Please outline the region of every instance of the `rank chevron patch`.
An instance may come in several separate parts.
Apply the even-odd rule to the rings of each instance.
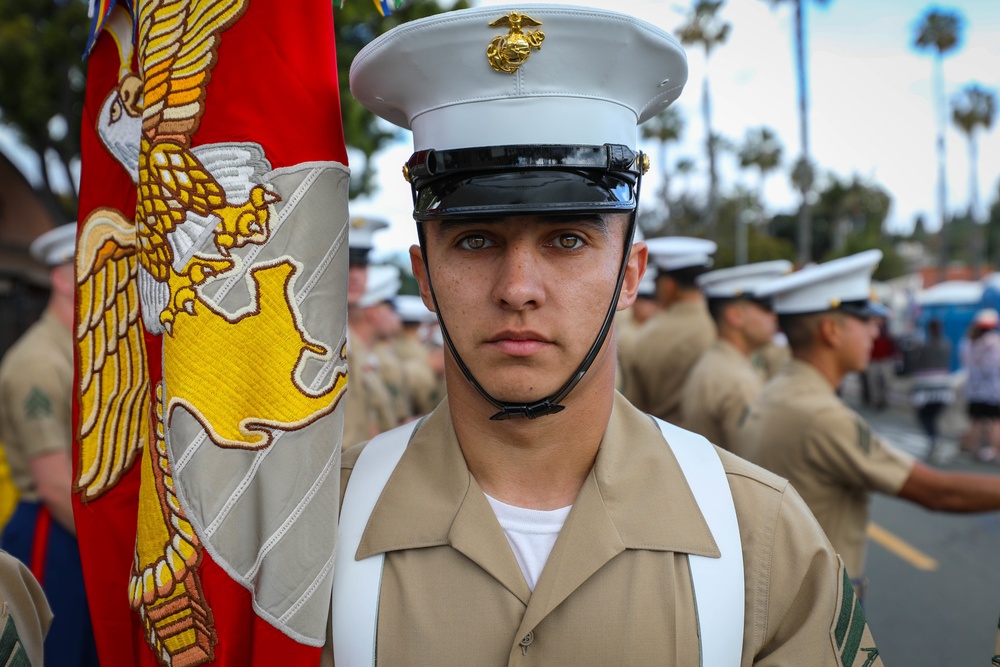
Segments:
[[[832,634],[834,642],[842,667],[853,667],[858,664],[862,667],[873,667],[880,654],[875,646],[861,646],[872,640],[867,630],[866,617],[845,570],[843,570],[843,587],[839,609]],[[858,662],[863,658],[863,662]]]

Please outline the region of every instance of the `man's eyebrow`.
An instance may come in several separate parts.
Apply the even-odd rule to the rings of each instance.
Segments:
[[[533,216],[535,222],[542,224],[567,224],[583,226],[595,229],[603,234],[607,234],[611,217],[599,213],[581,212],[570,214],[560,213],[544,214]],[[460,218],[442,219],[438,221],[435,236],[440,239],[462,229],[487,226],[501,222],[510,216],[499,215],[470,218]]]

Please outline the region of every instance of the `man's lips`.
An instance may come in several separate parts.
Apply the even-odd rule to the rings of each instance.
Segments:
[[[529,356],[553,344],[548,338],[536,332],[528,331],[505,331],[491,337],[487,342],[488,345],[506,354],[513,356]]]

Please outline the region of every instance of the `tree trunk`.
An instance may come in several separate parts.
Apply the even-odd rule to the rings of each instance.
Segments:
[[[716,158],[716,149],[711,120],[711,104],[709,86],[708,64],[709,52],[706,47],[705,56],[706,64],[702,100],[702,107],[706,131],[706,149],[709,165],[709,185],[706,218],[706,236],[712,237],[716,230],[716,225],[718,214],[718,180]]]
[[[973,262],[973,279],[977,279],[983,274],[985,250],[984,245],[985,241],[983,228],[985,222],[979,214],[978,177],[978,153],[974,127],[968,133],[968,143],[970,166],[970,171],[969,175],[970,183],[969,217],[973,227],[971,255]]]
[[[811,165],[809,142],[807,67],[805,60],[805,45],[804,4],[806,0],[796,0],[795,9],[796,60],[798,84],[798,103],[799,107],[801,158],[805,163]],[[812,259],[812,231],[811,226],[812,214],[808,187],[802,187],[797,232],[797,258],[800,265],[808,264]]]
[[[936,145],[937,161],[937,187],[938,211],[940,226],[938,233],[939,239],[938,271],[939,281],[945,280],[947,276],[949,230],[947,228],[947,183],[946,179],[945,108],[943,70],[943,55],[939,50],[935,58],[934,77],[934,98],[936,107],[937,133]]]

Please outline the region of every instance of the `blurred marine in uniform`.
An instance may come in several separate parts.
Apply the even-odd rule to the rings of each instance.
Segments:
[[[684,237],[662,237],[647,241],[650,262],[656,269],[656,291],[662,310],[641,327],[623,361],[624,395],[638,408],[668,422],[679,423],[681,418],[681,391],[691,369],[716,338],[716,329],[708,310],[705,298],[695,280],[711,267],[716,244],[707,240]]]
[[[341,521],[334,581],[332,643],[337,665],[734,665],[878,665],[877,652],[842,566],[806,506],[785,481],[707,443],[703,438],[643,414],[614,391],[613,313],[631,305],[646,265],[646,245],[632,242],[640,180],[649,160],[635,149],[637,124],[659,113],[679,95],[688,70],[682,49],[670,35],[643,21],[605,10],[521,4],[451,12],[401,25],[368,43],[351,66],[351,91],[368,109],[412,131],[416,151],[406,163],[421,245],[411,248],[412,267],[426,305],[437,313],[446,347],[447,399],[427,417],[343,452]]]
[[[362,316],[365,321],[365,340],[371,352],[366,365],[378,374],[388,394],[392,412],[391,423],[379,428],[379,432],[397,426],[412,416],[410,392],[402,366],[396,352],[396,343],[402,331],[402,324],[394,303],[401,286],[400,269],[393,265],[370,266],[366,291],[360,302]]]
[[[437,321],[436,317],[417,295],[399,295],[396,300],[397,311],[402,322],[402,333],[395,344],[395,351],[400,362],[409,392],[410,402],[410,416],[422,416],[433,410],[443,397],[443,384],[436,369],[442,365],[434,357],[441,355],[441,349],[432,342]]]
[[[731,450],[739,428],[751,404],[763,387],[761,376],[751,365],[750,354],[770,341],[776,329],[776,321],[770,301],[756,296],[756,289],[773,279],[789,272],[793,265],[784,259],[712,271],[701,275],[697,281],[707,299],[709,311],[717,327],[718,337],[696,362],[683,387],[681,401],[682,426],[704,436],[718,446]]]
[[[368,290],[369,255],[373,245],[373,233],[388,227],[388,223],[377,218],[352,218],[349,233],[348,337],[347,335],[348,387],[345,396],[343,445],[346,447],[368,439],[380,432],[390,429],[398,423],[393,411],[389,392],[373,363],[372,348],[375,342],[375,333],[366,315],[362,302]]]
[[[864,557],[871,491],[907,499],[933,510],[960,512],[988,511],[1000,508],[1000,476],[991,476],[941,472],[922,464],[873,433],[868,424],[836,395],[836,389],[848,373],[862,371],[867,363],[877,331],[871,319],[882,312],[880,305],[870,302],[870,277],[883,253],[873,250],[806,268],[764,285],[757,294],[772,299],[780,327],[787,336],[794,357],[767,386],[752,407],[734,447],[734,452],[788,479],[807,503],[834,546],[844,560],[859,592],[864,593]]]
[[[0,547],[30,567],[33,575],[41,583],[55,616],[45,643],[46,665],[97,665],[96,649],[88,610],[71,503],[73,426],[71,412],[74,387],[73,338],[75,281],[74,264],[76,225],[62,225],[38,237],[29,248],[32,256],[50,267],[51,294],[43,315],[9,350],[0,364],[0,435],[21,500],[0,538]]]

